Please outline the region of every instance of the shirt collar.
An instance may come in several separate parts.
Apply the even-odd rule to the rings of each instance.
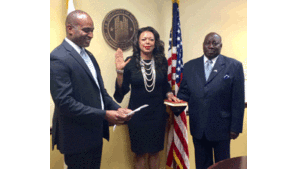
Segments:
[[[213,61],[212,65],[213,67],[216,62],[219,56],[218,54],[218,56],[212,59],[212,63]],[[204,54],[204,66],[206,62],[208,60],[209,60]]]
[[[66,37],[65,40],[67,42],[77,51],[80,56],[81,49],[85,49],[83,48],[82,48],[77,45]]]

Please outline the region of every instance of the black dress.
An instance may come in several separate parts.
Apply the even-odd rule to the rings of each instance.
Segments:
[[[118,88],[116,82],[116,89],[114,94],[114,98],[120,103],[123,99],[124,95],[128,93],[131,85],[131,94],[128,108],[133,110],[145,104],[149,105],[148,107],[141,109],[141,111],[135,113],[131,119],[128,123],[129,132],[130,136],[131,146],[132,151],[138,154],[151,153],[155,153],[164,149],[164,140],[166,124],[166,120],[168,116],[163,100],[166,99],[166,93],[172,90],[167,80],[167,70],[163,71],[159,68],[156,67],[156,79],[154,91],[150,92],[146,91],[142,74],[141,69],[138,70],[136,66],[136,61],[133,57],[130,62],[125,66],[124,71],[123,77],[122,92],[120,92]],[[167,67],[167,60],[164,58],[163,64]],[[145,60],[148,64],[151,60]]]

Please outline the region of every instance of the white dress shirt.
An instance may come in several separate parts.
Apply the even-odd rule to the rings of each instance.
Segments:
[[[73,42],[67,38],[65,38],[65,41],[69,43],[75,50],[76,51],[77,51],[80,56],[80,54],[81,48]]]
[[[219,56],[218,54],[218,56],[212,59],[213,64],[212,62],[212,68],[213,68]],[[204,54],[204,68],[206,63],[208,60],[209,60]]]

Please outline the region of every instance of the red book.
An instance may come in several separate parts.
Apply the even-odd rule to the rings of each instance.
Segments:
[[[164,100],[164,104],[165,104],[172,107],[178,107],[187,106],[188,105],[186,101],[181,100],[180,102],[168,101],[170,100],[166,99]]]

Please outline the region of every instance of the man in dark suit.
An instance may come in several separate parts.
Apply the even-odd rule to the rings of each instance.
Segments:
[[[104,86],[99,67],[93,55],[84,48],[89,46],[90,42],[93,37],[94,24],[91,18],[87,13],[77,10],[72,12],[67,16],[66,23],[66,32],[67,36],[61,45],[60,45],[50,53],[50,91],[55,105],[55,109],[53,119],[53,129],[52,142],[53,148],[57,143],[57,147],[64,156],[65,162],[69,169],[99,169],[101,161],[103,137],[109,141],[109,123],[114,124],[119,124],[131,118],[126,115],[132,110],[126,109],[122,109],[108,94]]]
[[[214,150],[214,156],[215,162],[230,158],[230,139],[236,139],[242,131],[245,104],[244,101],[244,77],[242,64],[237,60],[221,55],[222,41],[220,36],[216,33],[209,33],[205,38],[203,45],[204,56],[191,60],[184,65],[183,77],[177,97],[188,102],[189,110],[191,136],[192,134],[195,149],[196,169],[205,169],[213,164],[213,157],[212,153]]]

